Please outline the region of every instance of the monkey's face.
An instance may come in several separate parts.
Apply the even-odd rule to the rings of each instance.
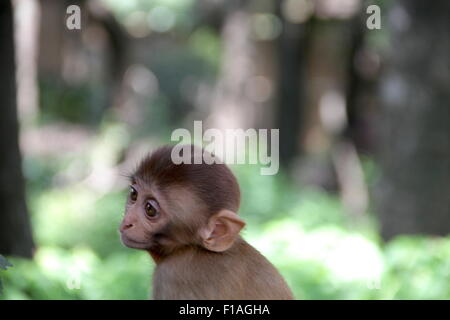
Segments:
[[[206,209],[198,198],[191,192],[186,187],[172,186],[165,190],[162,190],[155,185],[151,186],[139,179],[132,181],[129,192],[125,211],[125,215],[120,226],[121,239],[123,244],[131,248],[162,251],[170,251],[179,246],[198,242],[198,236],[196,231],[202,223],[207,222],[202,217]]]
[[[155,257],[167,256],[176,250],[191,246],[202,247],[207,250],[217,252],[222,252],[229,249],[237,238],[245,223],[236,213],[239,207],[240,193],[238,183],[231,171],[224,164],[175,164],[172,160],[173,147],[168,146],[158,149],[144,159],[131,177],[131,184],[124,218],[120,227],[120,231],[123,244],[129,247],[147,250]],[[188,146],[191,150],[194,146]]]
[[[119,229],[120,230],[122,243],[128,247],[139,249],[151,249],[155,244],[155,237],[164,229],[167,224],[167,216],[161,206],[162,195],[143,184],[139,183],[132,183],[129,192],[125,211],[125,215]]]

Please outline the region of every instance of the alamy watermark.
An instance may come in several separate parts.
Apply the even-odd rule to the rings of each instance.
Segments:
[[[379,6],[377,5],[369,5],[366,10],[366,13],[371,15],[367,18],[366,23],[366,25],[369,30],[380,29],[381,29],[381,10]]]
[[[237,164],[259,164],[264,166],[260,168],[261,175],[275,175],[279,170],[279,129],[228,129],[222,130],[211,128],[203,131],[203,125],[202,121],[194,121],[193,136],[189,130],[184,128],[180,128],[173,131],[170,140],[178,142],[174,147],[171,154],[172,160],[175,164],[191,164],[193,157],[193,164],[199,164],[203,163],[210,164],[216,163]],[[190,144],[195,144],[203,147],[204,152],[195,152],[192,156]],[[269,151],[268,146],[270,146],[270,156]]]
[[[66,19],[66,27],[70,30],[81,30],[81,8],[77,5],[69,5],[66,10],[66,14],[69,15]],[[366,19],[366,25],[369,30],[381,29],[381,8],[377,5],[369,5],[366,9],[366,13],[371,15]]]
[[[84,264],[80,263],[76,263],[75,265],[71,267],[68,271],[68,276],[66,281],[66,285],[68,289],[73,290],[80,290],[81,288],[81,282],[82,274],[88,271],[88,269]]]
[[[77,5],[71,5],[67,7],[66,12],[69,15],[66,20],[66,27],[70,30],[80,30],[81,28],[81,10],[79,6]]]

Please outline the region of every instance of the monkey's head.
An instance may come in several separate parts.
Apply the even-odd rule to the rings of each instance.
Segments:
[[[130,177],[130,189],[127,201],[125,213],[120,229],[122,242],[128,247],[147,250],[155,255],[164,256],[182,247],[189,246],[198,246],[210,251],[221,252],[230,248],[238,237],[240,231],[246,223],[237,215],[240,201],[240,190],[236,179],[226,164],[210,163],[194,164],[194,153],[200,153],[204,154],[208,151],[190,145],[184,147],[183,152],[190,152],[191,163],[174,164],[172,154],[174,147],[166,146],[158,149],[142,160],[136,171]]]

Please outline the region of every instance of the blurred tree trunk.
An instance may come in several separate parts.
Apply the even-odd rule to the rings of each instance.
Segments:
[[[449,148],[450,126],[449,108],[450,104],[450,91],[449,60],[450,2],[446,0],[427,2],[419,0],[404,0],[395,2],[388,16],[392,39],[391,51],[388,57],[386,74],[382,81],[381,94],[383,100],[379,152],[382,175],[376,191],[378,210],[380,214],[382,237],[389,239],[399,234],[412,234],[421,233],[439,235],[447,235],[450,231],[450,152]]]
[[[374,115],[378,110],[378,93],[376,89],[378,84],[380,67],[378,55],[367,43],[366,38],[366,34],[371,31],[366,28],[367,15],[363,9],[360,13],[347,22],[349,43],[348,48],[348,59],[346,67],[347,75],[346,100],[347,126],[343,135],[352,140],[359,153],[373,154],[373,142]]]
[[[43,90],[40,107],[47,110],[57,109],[61,118],[70,121],[79,121],[95,126],[100,122],[106,110],[112,105],[119,105],[121,97],[122,78],[127,66],[126,60],[129,49],[128,37],[123,28],[116,20],[112,13],[99,1],[73,0],[56,1],[48,0],[41,0],[39,3],[41,7],[41,16],[39,44],[38,71],[40,83]],[[68,97],[67,92],[76,92],[84,89],[87,88],[86,103],[88,112],[80,119],[64,111]],[[66,20],[69,15],[65,12],[70,5],[78,5],[81,10],[81,29],[69,30],[66,26]],[[57,96],[48,100],[46,91]],[[53,100],[57,100],[59,105],[55,107]]]
[[[18,140],[18,128],[16,100],[15,59],[13,23],[13,13],[10,1],[1,1],[0,6],[0,93],[3,106],[0,121],[0,149],[2,153],[0,160],[0,254],[32,257],[33,243],[30,224],[25,199],[24,181],[21,170],[21,159]]]
[[[249,96],[246,91],[248,84],[255,75],[257,68],[254,57],[255,55],[255,44],[251,37],[250,13],[247,7],[248,3],[241,0],[233,0],[224,3],[224,13],[223,24],[221,32],[223,41],[223,49],[221,67],[220,73],[214,90],[211,116],[206,126],[220,129],[243,128],[249,128],[254,127],[257,110],[256,103]]]
[[[29,121],[36,118],[38,111],[38,103],[39,99],[38,94],[37,69],[37,61],[39,28],[35,27],[40,25],[40,4],[38,0],[18,0],[13,2],[13,10],[15,17],[15,33],[17,68],[17,107],[19,116],[23,122]]]
[[[278,86],[277,90],[278,106],[276,118],[277,126],[280,130],[280,161],[283,166],[288,167],[290,166],[294,158],[298,155],[300,142],[302,109],[303,93],[302,89],[305,85],[302,81],[303,77],[303,62],[305,54],[305,48],[307,40],[306,35],[306,24],[295,24],[288,21],[283,17],[281,6],[283,2],[277,0],[277,14],[282,22],[282,31],[278,39]]]

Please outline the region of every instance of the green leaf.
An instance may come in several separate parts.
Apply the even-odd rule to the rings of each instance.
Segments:
[[[0,256],[0,269],[6,270],[8,267],[12,267],[13,265],[5,258],[1,255]]]

